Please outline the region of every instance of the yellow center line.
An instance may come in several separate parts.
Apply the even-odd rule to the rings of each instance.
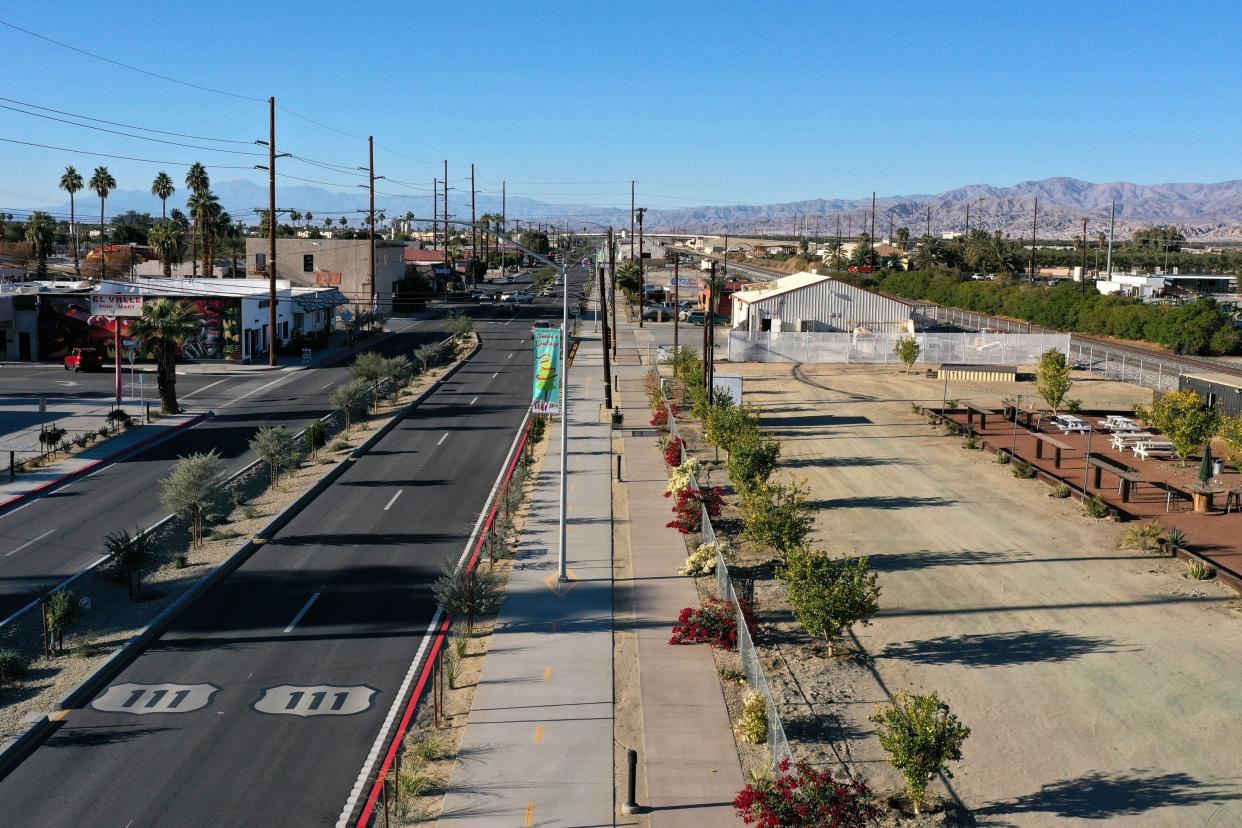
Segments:
[[[524,828],[530,828],[533,824],[534,810],[535,806],[533,801],[528,801],[525,815]]]
[[[534,740],[536,744],[541,744],[542,740],[543,732],[543,725],[537,725],[535,729],[535,738]]]
[[[544,682],[550,682],[553,670],[551,666],[546,666],[544,674]]]

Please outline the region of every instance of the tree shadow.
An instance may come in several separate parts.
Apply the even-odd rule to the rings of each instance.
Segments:
[[[1031,663],[1051,663],[1067,661],[1094,653],[1111,653],[1121,651],[1114,642],[1107,639],[1076,635],[1053,630],[1039,631],[1024,631],[946,636],[889,645],[881,656],[926,664],[955,664],[970,667],[985,667]]]
[[[857,457],[841,457],[783,458],[780,462],[781,467],[786,468],[819,467],[831,468],[866,467],[901,465],[922,465],[916,461],[903,458],[889,457]]]
[[[944,507],[956,504],[958,500],[935,496],[928,497],[910,496],[884,496],[876,495],[808,501],[808,505],[815,509],[849,508],[890,509]]]
[[[125,725],[109,726],[92,726],[74,725],[52,736],[45,745],[49,748],[73,748],[92,747],[127,742],[160,732],[174,729],[169,727],[142,727]]]
[[[1184,807],[1234,800],[1241,792],[1232,784],[1202,782],[1183,772],[1157,772],[1146,770],[1132,770],[1127,773],[1110,773],[1094,771],[1077,778],[1060,780],[1045,785],[1037,791],[1010,800],[990,803],[978,810],[981,814],[1048,813],[1064,819],[1105,819],[1139,815],[1155,808]]]

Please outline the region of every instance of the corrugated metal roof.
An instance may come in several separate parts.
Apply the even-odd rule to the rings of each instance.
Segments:
[[[739,291],[733,294],[736,300],[751,303],[764,300],[795,290],[828,281],[830,277],[808,272],[802,272],[776,279],[770,288],[762,291]]]

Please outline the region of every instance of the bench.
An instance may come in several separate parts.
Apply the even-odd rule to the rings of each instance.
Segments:
[[[1138,470],[1120,463],[1108,457],[1093,452],[1088,455],[1086,463],[1093,469],[1093,485],[1098,489],[1101,485],[1101,475],[1105,470],[1119,478],[1119,495],[1123,504],[1128,502],[1132,488],[1141,482],[1141,475]]]
[[[987,416],[995,414],[994,410],[967,401],[960,404],[966,409],[967,424],[970,428],[973,424],[974,414],[978,414],[980,418],[980,429],[986,429],[987,425]]]
[[[1035,449],[1035,456],[1038,460],[1043,458],[1043,449],[1045,444],[1053,450],[1054,467],[1058,469],[1061,467],[1062,451],[1070,451],[1073,447],[1054,438],[1048,435],[1040,433],[1031,433],[1036,440]]]

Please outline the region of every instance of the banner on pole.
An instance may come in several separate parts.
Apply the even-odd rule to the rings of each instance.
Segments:
[[[532,331],[534,347],[534,366],[531,411],[538,414],[559,414],[560,408],[561,378],[559,374],[560,368],[560,352],[562,331],[558,328],[537,328]]]

